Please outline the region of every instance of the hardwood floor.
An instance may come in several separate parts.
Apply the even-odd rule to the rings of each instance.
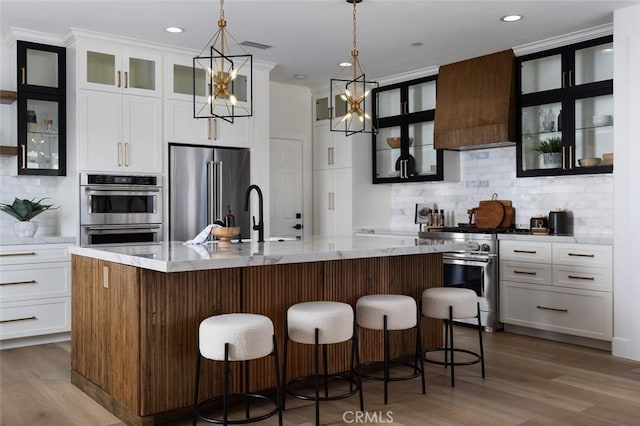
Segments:
[[[456,368],[456,387],[450,388],[448,371],[436,365],[427,364],[427,395],[420,394],[419,380],[390,383],[389,405],[382,404],[382,383],[366,380],[364,397],[367,416],[360,423],[392,424],[397,426],[432,425],[638,425],[640,414],[640,363],[617,358],[603,351],[507,333],[485,333],[486,379],[481,379],[479,365]],[[122,425],[121,421],[69,383],[70,343],[66,342],[0,351],[0,422],[1,426],[26,425],[90,425],[95,426]],[[321,404],[321,419],[324,424],[357,424],[351,411],[357,409],[357,397]],[[288,398],[284,418],[285,425],[309,425],[313,423],[313,407],[311,403]],[[475,349],[477,333],[472,328],[456,327],[456,345]],[[278,422],[275,417],[264,423],[274,425]],[[176,425],[190,425],[189,420]]]

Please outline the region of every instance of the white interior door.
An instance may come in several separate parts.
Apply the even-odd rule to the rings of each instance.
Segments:
[[[276,237],[302,237],[303,207],[302,140],[290,139],[270,138],[270,235]]]

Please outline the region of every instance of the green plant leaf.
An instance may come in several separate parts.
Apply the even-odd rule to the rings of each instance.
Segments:
[[[42,201],[47,199],[46,197],[36,201],[35,196],[32,200],[20,199],[16,197],[12,204],[0,203],[0,210],[6,213],[20,221],[27,221],[50,209],[56,209],[60,207],[52,204],[43,204]]]

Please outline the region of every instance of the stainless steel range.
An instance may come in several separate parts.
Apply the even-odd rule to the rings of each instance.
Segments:
[[[444,272],[444,287],[466,288],[475,291],[480,299],[481,319],[485,331],[493,331],[502,329],[503,325],[499,322],[498,307],[498,248],[497,233],[512,232],[516,230],[510,229],[482,230],[481,229],[460,227],[462,228],[444,228],[440,231],[420,232],[420,238],[436,238],[453,240],[466,243],[466,249],[443,254]],[[458,321],[476,325],[476,319]]]

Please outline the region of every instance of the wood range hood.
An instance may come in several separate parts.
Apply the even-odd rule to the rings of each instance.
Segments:
[[[503,51],[443,66],[439,68],[434,128],[434,145],[436,149],[465,150],[514,145],[516,139],[515,124],[515,55],[510,49]]]

